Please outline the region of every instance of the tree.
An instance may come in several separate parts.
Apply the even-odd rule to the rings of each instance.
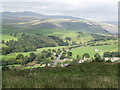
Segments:
[[[103,57],[111,57],[111,53],[109,52],[104,52]]]
[[[54,60],[54,57],[51,57],[51,60]]]
[[[11,53],[11,51],[9,47],[2,47],[2,54],[5,55]]]
[[[47,59],[49,57],[51,57],[52,53],[50,52],[49,51],[46,55]]]
[[[95,57],[95,61],[100,62],[102,62],[103,61],[99,53],[97,53],[93,56]]]
[[[30,53],[30,60],[33,61],[36,57],[37,56],[33,53]]]
[[[43,62],[41,63],[46,64],[47,67],[49,63],[51,63],[50,59],[45,59],[41,61]]]
[[[6,64],[10,65],[17,64],[16,60],[12,58],[6,62],[8,63]]]
[[[74,41],[73,40],[72,45],[76,45],[78,44]]]
[[[22,60],[21,64],[24,65],[30,62],[30,57],[26,56],[25,55],[23,62]]]
[[[80,35],[78,35],[77,38],[80,38]]]
[[[118,52],[111,52],[111,57],[119,57],[120,55],[120,53]]]
[[[72,52],[68,52],[67,55],[67,57],[72,57]]]
[[[63,53],[62,56],[59,58],[62,59],[66,58],[66,57]]]
[[[64,39],[71,41],[71,37],[67,37]]]
[[[19,54],[16,56],[16,60],[18,59],[22,59],[21,60],[25,57],[24,56],[23,54]]]
[[[55,48],[54,50],[53,48],[52,52],[56,52]]]
[[[74,59],[69,63],[72,64],[78,64],[79,60],[78,59]]]
[[[63,51],[66,51],[65,48],[62,48]]]
[[[90,57],[89,53],[84,53],[82,57],[83,59],[86,58],[90,58]]]
[[[1,41],[4,45],[5,41],[4,40]]]
[[[49,52],[51,52],[51,49],[48,49]]]
[[[76,59],[81,59],[80,55],[75,56],[78,58]]]
[[[5,60],[0,60],[1,62],[0,63],[2,63],[2,66],[6,66],[7,65],[7,61]]]
[[[48,53],[46,52],[48,51],[44,50],[40,53]]]

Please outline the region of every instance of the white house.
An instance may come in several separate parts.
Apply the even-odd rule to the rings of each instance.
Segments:
[[[53,55],[55,55],[57,54],[53,52]]]
[[[111,60],[112,62],[117,61],[119,61],[120,59],[120,57],[115,57],[111,58]]]
[[[94,51],[100,51],[98,49],[94,49]]]
[[[83,63],[84,61],[85,60],[81,60],[77,63]]]
[[[116,61],[120,61],[120,57],[105,57],[105,59],[104,57],[105,61],[110,60],[113,62]]]
[[[111,60],[111,58],[107,57],[103,58],[106,60],[104,61]]]

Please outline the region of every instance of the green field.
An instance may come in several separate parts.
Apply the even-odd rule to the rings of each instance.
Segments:
[[[17,37],[10,36],[9,34],[3,34],[2,36],[2,40],[8,41],[11,40],[17,40]]]
[[[3,79],[2,83],[2,87],[5,88],[118,88],[118,63],[114,63],[100,62],[90,62],[92,63],[87,63],[77,64],[72,66],[66,67],[58,67],[52,68],[54,67],[45,68],[41,68],[30,70],[19,70],[3,71],[2,74],[3,75],[2,79]]]
[[[90,40],[94,38],[91,36],[91,34],[83,32],[85,33],[81,34],[76,33],[76,31],[64,30],[57,30],[57,31],[50,34],[46,34],[49,35],[59,36],[64,39],[67,37],[71,37],[71,41],[75,41],[77,43],[83,42],[81,43],[86,42]],[[79,38],[76,36],[80,35],[80,37]]]
[[[8,47],[4,44],[0,43],[0,48],[3,47]]]
[[[21,68],[20,70],[24,70],[27,69],[25,70],[30,69],[36,68],[43,67],[46,65],[40,65],[42,66],[38,65],[40,66],[29,66]]]
[[[90,56],[93,57],[95,53],[100,53],[98,54],[103,55],[103,53],[109,51],[107,52],[118,51],[118,44],[113,44],[111,45],[97,46],[90,46],[84,47],[76,48],[70,51],[73,53],[73,58],[76,58],[77,54],[78,55],[82,56],[84,53],[89,53]],[[94,49],[103,50],[101,51],[95,51]]]

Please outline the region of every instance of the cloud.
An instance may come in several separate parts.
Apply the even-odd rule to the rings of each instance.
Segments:
[[[66,15],[73,16],[82,17],[95,20],[117,20],[117,11],[118,5],[117,7],[118,0],[86,0],[88,1],[82,0],[25,0],[27,1],[22,0],[18,1],[14,0],[4,0],[3,5],[3,11],[31,11],[36,12],[41,14],[54,15]]]

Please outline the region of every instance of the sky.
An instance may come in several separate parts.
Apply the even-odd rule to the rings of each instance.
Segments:
[[[61,15],[72,16],[79,17],[92,20],[103,21],[117,21],[118,15],[118,1],[120,0],[3,0],[2,3],[2,10],[0,11],[8,11],[15,12],[30,11],[46,15]]]

